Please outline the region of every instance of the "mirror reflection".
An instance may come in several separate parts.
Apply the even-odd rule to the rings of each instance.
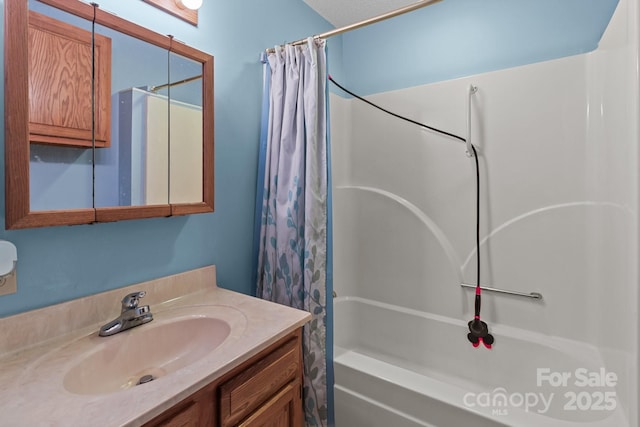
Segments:
[[[33,210],[47,210],[89,208],[93,206],[92,192],[92,150],[77,148],[81,146],[92,147],[92,111],[91,100],[92,60],[92,41],[91,22],[35,1],[29,1],[29,137],[31,144],[29,171],[30,175],[30,204]],[[102,141],[106,143],[106,135],[102,134]],[[100,40],[100,45],[105,45],[105,40]]]
[[[195,203],[203,201],[202,135],[202,64],[144,41],[52,8],[35,1],[37,12],[33,10],[29,17],[32,37],[30,53],[37,69],[30,78],[31,97],[30,122],[56,122],[52,126],[59,128],[67,121],[83,127],[82,137],[52,142],[52,136],[44,136],[46,131],[32,137],[31,160],[32,208],[36,210],[95,207],[163,205],[173,203]],[[92,56],[91,43],[101,46],[110,45],[110,50],[97,51],[96,69],[100,68],[99,62],[110,63],[110,68],[97,77],[92,89]],[[51,83],[51,74],[62,74],[65,87],[73,86],[80,103],[66,97],[67,93]],[[74,105],[78,117],[64,118],[64,112],[68,105]],[[109,111],[100,111],[100,96],[109,98]],[[95,141],[92,132],[92,117],[94,113],[98,116]],[[55,58],[46,64],[44,52],[55,53]],[[41,119],[38,112],[44,104],[47,112]],[[91,101],[94,95],[96,108],[92,109]],[[108,60],[103,56],[111,52]],[[59,57],[69,58],[60,62]],[[101,129],[108,123],[109,129]],[[67,37],[71,32],[75,38]]]
[[[170,203],[167,196],[168,180],[157,175],[154,171],[168,169],[168,152],[159,142],[167,139],[168,125],[168,111],[166,106],[167,90],[154,92],[149,89],[156,85],[166,85],[169,81],[168,51],[162,48],[96,24],[95,33],[112,40],[111,97],[111,145],[106,148],[95,147],[95,207],[162,205]],[[158,108],[156,99],[160,99],[164,108]]]
[[[194,203],[203,201],[203,155],[202,151],[203,131],[203,123],[202,107],[203,103],[202,70],[202,64],[172,52],[170,60],[171,83],[169,89],[170,106],[169,163],[169,199],[171,203]]]

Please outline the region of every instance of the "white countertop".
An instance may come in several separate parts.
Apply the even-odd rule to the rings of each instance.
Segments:
[[[3,336],[0,343],[0,425],[7,427],[64,426],[137,426],[145,423],[202,387],[220,377],[281,338],[305,324],[310,318],[309,313],[215,287],[215,267],[202,269],[145,283],[11,317],[0,319]],[[107,394],[75,394],[65,388],[64,377],[93,345],[98,346],[110,339],[122,339],[128,332],[169,321],[175,314],[196,316],[204,311],[226,320],[231,326],[230,334],[220,346],[189,365],[146,384]],[[68,320],[78,308],[123,296],[132,290],[147,290],[147,296],[140,304],[149,304],[154,317],[152,322],[110,337],[97,337],[98,325],[112,318],[88,309],[78,315],[84,319]],[[39,321],[48,330],[55,329],[57,336],[19,329],[34,328]],[[145,356],[145,348],[130,348],[132,358]],[[84,323],[86,327],[69,330],[57,323],[78,325]],[[175,284],[189,281],[187,288]],[[21,340],[15,336],[24,335],[25,339]],[[177,295],[187,289],[190,293]],[[194,280],[204,283],[194,285]]]

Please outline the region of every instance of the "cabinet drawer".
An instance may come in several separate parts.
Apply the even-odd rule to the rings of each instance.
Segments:
[[[296,338],[288,341],[276,350],[251,366],[246,370],[223,384],[220,389],[221,405],[220,409],[221,423],[223,427],[234,425],[273,396],[283,387],[292,381],[300,374],[301,366],[299,342]]]

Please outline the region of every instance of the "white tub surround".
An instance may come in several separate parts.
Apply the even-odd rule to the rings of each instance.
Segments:
[[[150,420],[186,397],[230,371],[304,324],[310,317],[308,313],[216,287],[215,267],[212,266],[127,287],[49,307],[1,319],[0,324],[3,333],[0,339],[0,409],[3,426],[84,426],[88,425],[137,426]],[[65,375],[82,359],[74,350],[93,343],[98,346],[127,332],[104,338],[97,337],[99,326],[120,314],[120,301],[124,295],[137,290],[147,291],[146,297],[140,304],[150,305],[155,320],[130,331],[165,322],[177,313],[181,316],[198,316],[200,312],[217,313],[221,319],[228,319],[231,329],[229,336],[219,347],[178,371],[161,377],[148,384],[107,394],[79,394],[68,391],[64,384]],[[131,357],[145,357],[145,348],[130,347]]]
[[[367,96],[370,101],[396,113],[465,137],[469,85],[479,88],[472,98],[472,140],[480,155],[480,219],[481,285],[524,293],[540,293],[543,300],[483,291],[482,316],[496,340],[492,350],[473,348],[467,340],[467,323],[474,315],[474,293],[459,284],[476,282],[476,184],[474,160],[466,156],[464,144],[384,114],[357,100],[331,96],[334,209],[334,288],[340,298],[335,305],[335,339],[336,427],[366,426],[555,426],[584,425],[619,427],[638,427],[639,269],[639,157],[638,2],[621,0],[596,50],[583,54]],[[541,413],[500,406],[501,392],[518,397],[515,393],[556,393],[553,406]],[[535,381],[537,374],[571,375],[568,388]],[[599,377],[601,372],[617,376],[615,385],[585,384],[580,377],[586,373]],[[465,393],[492,397],[491,404],[480,405]],[[398,390],[420,390],[410,395]]]

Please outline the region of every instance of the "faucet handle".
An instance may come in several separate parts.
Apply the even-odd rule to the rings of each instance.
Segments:
[[[131,293],[124,297],[122,301],[122,309],[125,310],[129,309],[133,309],[137,307],[139,302],[139,299],[144,297],[147,293],[144,291],[141,291],[137,292]]]

